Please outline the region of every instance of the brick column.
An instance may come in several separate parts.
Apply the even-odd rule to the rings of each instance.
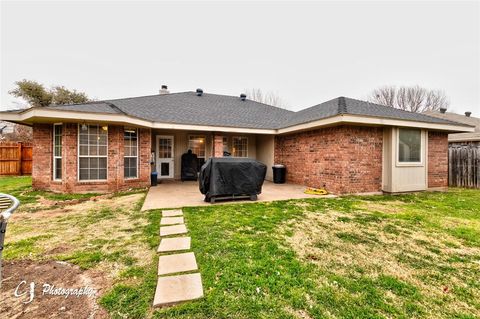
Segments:
[[[34,189],[48,189],[52,180],[52,134],[53,126],[50,124],[39,124],[35,123],[33,126],[33,135],[32,164],[32,185]]]
[[[214,133],[213,138],[213,157],[223,157],[223,136]]]
[[[63,166],[62,170],[62,174],[63,192],[75,192],[75,186],[77,182],[78,176],[78,159],[77,155],[78,149],[78,123],[66,123],[63,125],[62,148],[62,162]]]

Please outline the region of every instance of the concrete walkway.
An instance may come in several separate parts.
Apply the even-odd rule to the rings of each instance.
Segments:
[[[199,192],[198,182],[165,181],[157,186],[150,188],[143,205],[142,210],[183,207],[200,206],[208,206],[213,204],[204,202],[204,196]],[[261,202],[279,200],[297,199],[306,198],[319,198],[319,195],[312,195],[304,194],[305,186],[290,184],[275,184],[265,180],[262,190],[262,194],[259,195],[257,201]],[[247,200],[245,201],[219,201],[213,205],[218,205],[242,202],[252,202]],[[321,197],[330,197],[328,195]]]
[[[195,256],[193,252],[184,252],[191,249],[191,238],[180,234],[186,234],[188,231],[185,225],[182,210],[176,210],[166,210],[162,211],[162,217],[160,223],[160,236],[162,237],[157,251],[162,254],[159,256],[157,285],[154,298],[153,307],[159,307],[173,305],[178,303],[196,299],[203,297],[203,287],[200,273],[197,272],[198,268]],[[175,237],[164,237],[174,235]]]

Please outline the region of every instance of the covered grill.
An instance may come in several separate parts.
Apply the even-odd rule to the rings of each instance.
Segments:
[[[261,193],[263,183],[265,178],[267,167],[262,163],[253,159],[245,158],[224,157],[220,158],[210,158],[202,167],[200,173],[199,185],[201,193],[205,195],[205,201],[209,201],[213,203],[217,200],[225,199],[244,198],[249,198],[252,200],[257,200],[257,195]]]

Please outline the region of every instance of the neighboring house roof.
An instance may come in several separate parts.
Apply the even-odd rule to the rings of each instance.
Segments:
[[[14,125],[15,124],[4,121],[0,121],[0,134],[4,134],[13,133],[14,131]]]
[[[475,131],[472,133],[461,133],[449,134],[449,141],[480,141],[480,118],[470,116],[468,117],[465,115],[449,112],[442,113],[438,111],[426,111],[424,114],[434,117],[448,120],[473,126],[475,127]]]
[[[23,122],[27,118],[41,118],[40,112],[49,111],[84,112],[96,119],[96,114],[113,115],[117,118],[124,116],[152,123],[162,123],[166,125],[186,125],[207,126],[261,130],[267,130],[284,133],[307,126],[312,127],[318,124],[320,126],[329,121],[361,123],[362,118],[374,118],[367,123],[381,125],[386,125],[384,119],[390,119],[396,121],[394,125],[401,125],[398,121],[403,121],[403,125],[407,126],[404,121],[427,123],[438,127],[444,125],[451,125],[447,130],[454,131],[468,131],[464,125],[448,120],[400,110],[385,106],[344,97],[339,97],[303,110],[295,112],[253,101],[248,99],[242,101],[241,97],[204,93],[199,97],[196,92],[180,92],[182,93],[161,94],[146,96],[98,101],[81,104],[50,106],[42,108],[33,108],[32,114],[25,114],[23,110],[13,111]]]

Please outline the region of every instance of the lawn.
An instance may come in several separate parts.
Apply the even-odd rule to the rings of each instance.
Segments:
[[[118,193],[112,198],[55,198],[59,195],[30,192],[27,179],[11,183],[0,179],[0,191],[6,191],[2,186],[9,185],[9,191],[30,200],[30,204],[14,218],[7,232],[7,244],[4,255],[7,259],[62,260],[78,265],[87,271],[94,270],[102,272],[109,278],[99,302],[112,318],[412,318],[480,318],[480,191],[453,189],[446,193],[423,193],[392,196],[348,197],[329,199],[314,199],[188,208],[183,209],[203,281],[205,298],[164,309],[151,309],[155,285],[160,211],[139,212],[145,192]],[[59,207],[42,211],[39,202],[53,202]],[[66,244],[64,238],[83,230]],[[78,205],[84,205],[85,209],[74,209]],[[61,206],[72,201],[78,204]]]

